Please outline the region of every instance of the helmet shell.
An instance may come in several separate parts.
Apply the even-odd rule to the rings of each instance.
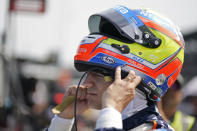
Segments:
[[[156,13],[151,10],[143,9],[137,9],[131,10],[123,6],[119,6],[111,9],[117,13],[121,13],[122,12],[126,14],[127,10],[132,13],[134,19],[136,19],[142,23],[141,26],[135,25],[134,28],[138,28],[139,34],[139,39],[137,40],[133,37],[122,36],[127,37],[128,41],[122,40],[121,37],[117,38],[117,37],[107,33],[100,31],[101,25],[98,25],[97,31],[94,29],[89,31],[93,33],[83,39],[80,44],[76,55],[74,59],[75,66],[78,71],[86,71],[94,67],[104,68],[110,70],[108,71],[114,72],[117,66],[121,66],[123,72],[128,72],[133,69],[136,73],[136,74],[141,76],[146,85],[150,87],[152,91],[156,93],[159,98],[164,95],[168,88],[170,88],[175,81],[181,70],[183,64],[184,54],[184,41],[182,36],[178,28],[170,21],[166,18]],[[155,38],[161,39],[161,43],[158,47],[154,48],[148,46],[143,44],[143,39],[142,34],[148,31],[152,33]],[[109,18],[108,22],[112,24],[120,33],[122,28],[123,27],[119,28],[116,24],[115,26],[116,22],[112,22],[114,19]],[[144,26],[149,30],[141,30],[142,26]],[[108,20],[107,15],[105,15],[105,19]],[[126,53],[123,52],[123,50],[127,49]],[[96,23],[100,23],[97,20]],[[89,24],[91,19],[90,16]],[[116,47],[112,45],[117,45]],[[122,47],[127,47],[125,49]],[[131,15],[128,16],[132,17]]]

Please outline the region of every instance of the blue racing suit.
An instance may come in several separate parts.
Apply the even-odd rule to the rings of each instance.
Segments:
[[[154,104],[152,105],[147,107],[139,111],[135,114],[131,116],[126,118],[127,119],[122,120],[122,129],[118,128],[115,128],[115,126],[105,127],[106,126],[98,127],[93,131],[175,131],[166,123],[168,122],[164,121],[160,115],[156,110],[156,105]],[[73,123],[73,120],[70,120],[64,119],[68,121],[68,122],[63,121],[65,120],[60,120],[63,118],[59,118],[55,120],[52,120],[52,124],[51,124],[49,129],[45,130],[48,131],[57,131],[55,130],[62,131],[70,131],[72,127]],[[121,118],[121,114],[118,113],[117,115],[120,115],[119,119],[120,121],[117,123],[121,123]],[[63,127],[58,129],[57,128],[61,126]],[[114,118],[113,118],[110,120],[114,120]],[[105,124],[105,121],[102,122]],[[107,115],[109,113],[108,111]]]
[[[127,118],[123,120],[123,129],[111,128],[101,128],[94,130],[97,131],[143,131],[147,130],[162,131],[173,131],[173,129],[169,127],[169,126],[165,120],[164,121],[158,112],[157,112],[154,104],[150,106],[149,106],[133,115],[132,116]]]

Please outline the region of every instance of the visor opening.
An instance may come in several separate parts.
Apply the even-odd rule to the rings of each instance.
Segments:
[[[92,34],[97,33],[103,34],[110,37],[115,39],[118,40],[128,43],[133,43],[133,41],[129,40],[129,39],[122,35],[121,34],[117,28],[112,24],[114,23],[112,23],[108,20],[103,17],[101,17],[100,22],[98,25],[100,27],[96,27],[94,26],[95,29],[91,31],[95,31],[90,33]],[[93,27],[92,25],[91,27]]]

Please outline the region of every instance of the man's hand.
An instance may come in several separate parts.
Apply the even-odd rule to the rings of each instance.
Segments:
[[[78,91],[77,106],[77,115],[82,114],[85,110],[89,108],[87,104],[86,96],[87,90],[88,89],[83,86],[80,86]],[[67,119],[72,119],[74,116],[74,100],[71,105],[67,107],[64,111],[57,115],[60,117]],[[77,86],[70,86],[72,87],[68,88],[64,96],[64,99],[68,98],[70,96],[75,96],[76,92]]]
[[[121,79],[121,67],[117,67],[115,75],[115,80],[107,89],[104,93],[102,97],[102,107],[104,108],[108,107],[112,107],[119,111],[120,112],[122,112],[124,108],[128,105],[130,101],[134,99],[135,95],[135,89],[140,82],[141,80],[140,76],[136,76],[134,71],[130,71],[128,75],[123,79]]]

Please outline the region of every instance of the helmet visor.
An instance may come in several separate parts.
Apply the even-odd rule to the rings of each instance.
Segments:
[[[144,24],[135,14],[132,10],[126,9],[128,8],[121,6],[117,6],[119,7],[112,8],[102,12],[98,14],[92,15],[89,19],[88,23],[90,32],[93,33],[106,33],[111,35],[111,34],[107,32],[112,29],[106,28],[110,26],[110,24],[113,25],[113,26],[122,37],[127,38],[130,42],[134,42],[150,47],[155,47],[161,43],[161,40],[156,37]],[[156,46],[153,45],[156,44]]]

